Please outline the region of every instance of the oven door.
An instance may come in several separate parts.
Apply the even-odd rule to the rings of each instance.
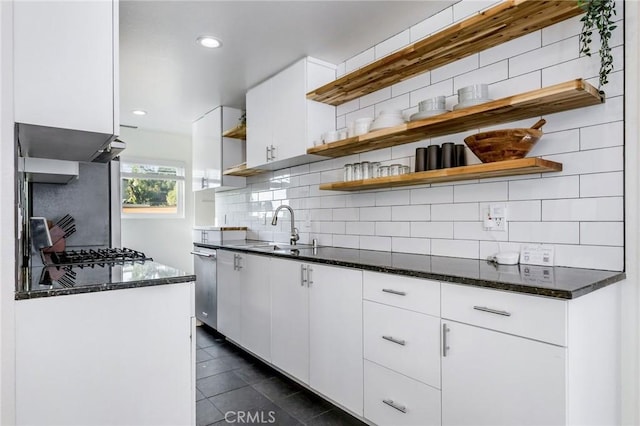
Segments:
[[[195,292],[195,299],[196,317],[203,323],[213,328],[217,328],[217,285],[216,250],[195,246],[191,253],[194,255],[194,270],[196,275]]]

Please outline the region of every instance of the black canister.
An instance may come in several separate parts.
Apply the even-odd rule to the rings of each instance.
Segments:
[[[455,167],[455,154],[454,143],[451,142],[442,144],[441,153],[442,160],[441,161],[441,168],[448,168]]]
[[[465,166],[467,165],[466,156],[466,148],[464,144],[456,144],[455,147],[455,166]]]
[[[437,145],[432,145],[427,148],[427,170],[435,170],[441,168],[441,164],[440,147]]]
[[[423,147],[421,147],[416,149],[415,164],[415,172],[421,172],[427,170],[427,148]]]

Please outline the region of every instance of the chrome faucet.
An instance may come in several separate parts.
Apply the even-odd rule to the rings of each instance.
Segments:
[[[296,245],[296,243],[299,239],[298,229],[295,226],[294,211],[290,206],[286,205],[280,205],[274,212],[273,218],[271,223],[274,227],[277,223],[278,218],[277,216],[280,210],[284,208],[290,211],[291,218],[291,232],[290,245]]]

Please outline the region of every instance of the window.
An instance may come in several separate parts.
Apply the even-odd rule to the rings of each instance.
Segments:
[[[121,174],[122,216],[123,218],[151,218],[155,217],[172,218],[184,218],[184,191],[185,169],[184,164],[159,160],[128,160],[121,160],[120,168]]]

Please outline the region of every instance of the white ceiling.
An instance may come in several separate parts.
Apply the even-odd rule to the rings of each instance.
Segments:
[[[203,114],[219,105],[244,108],[244,95],[248,89],[306,55],[337,64],[406,29],[450,5],[456,1],[210,1],[135,1],[121,0],[120,5],[120,92],[121,124],[137,126],[141,128],[189,134],[191,130],[191,123]],[[214,50],[202,48],[194,43],[197,37],[206,34],[222,39],[223,48]],[[140,117],[130,114],[133,109],[145,109],[149,115]]]

